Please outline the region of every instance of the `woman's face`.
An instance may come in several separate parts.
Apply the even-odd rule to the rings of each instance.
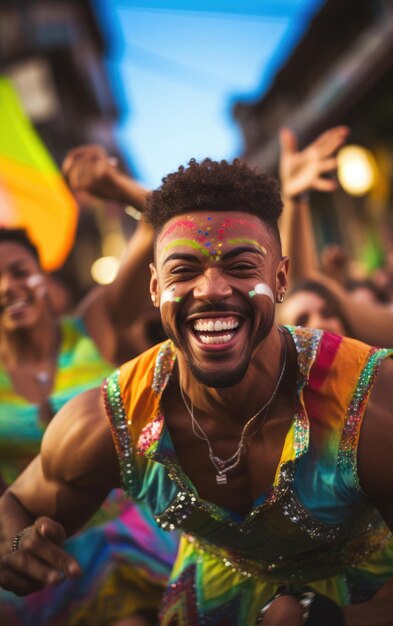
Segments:
[[[4,330],[11,331],[34,326],[40,319],[47,306],[46,299],[46,279],[36,259],[24,246],[12,241],[5,241],[0,243],[0,325]]]
[[[281,317],[285,323],[292,325],[298,325],[313,328],[321,329],[341,335],[345,334],[344,326],[341,320],[326,301],[319,295],[310,291],[299,291],[288,297],[282,308]]]

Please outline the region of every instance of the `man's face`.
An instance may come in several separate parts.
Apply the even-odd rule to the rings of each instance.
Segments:
[[[281,257],[278,245],[268,228],[257,216],[238,211],[218,212],[197,211],[173,218],[166,223],[156,241],[156,265],[152,267],[151,293],[153,301],[160,307],[163,326],[167,334],[183,354],[194,376],[203,384],[213,387],[227,387],[237,383],[243,378],[253,353],[269,333],[273,325],[276,294],[286,286],[287,260]]]
[[[12,241],[0,243],[0,323],[4,329],[10,331],[33,326],[39,319],[46,305],[45,300],[46,288],[44,276],[35,257],[22,245]]]

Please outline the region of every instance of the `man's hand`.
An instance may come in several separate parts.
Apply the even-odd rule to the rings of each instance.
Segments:
[[[62,165],[62,172],[68,184],[73,192],[87,192],[92,195],[105,199],[123,202],[124,198],[119,187],[118,179],[121,175],[117,168],[117,160],[109,156],[105,149],[97,145],[84,145],[69,151]]]
[[[0,586],[20,596],[26,595],[39,590],[47,586],[58,584],[66,578],[78,578],[82,573],[79,565],[73,557],[66,553],[62,546],[65,539],[65,532],[63,526],[48,517],[39,517],[22,537],[18,548],[15,552],[9,551],[0,558]]]
[[[275,598],[263,616],[262,625],[265,626],[301,626],[303,623],[303,610],[298,601],[294,596],[288,595],[285,595]]]
[[[350,130],[344,126],[338,126],[323,133],[314,141],[304,149],[299,151],[297,145],[297,140],[293,132],[289,129],[285,128],[280,131],[280,142],[281,148],[280,157],[279,172],[284,200],[293,198],[311,190],[316,190],[330,192],[336,189],[337,181],[325,177],[324,175],[336,171],[337,163],[335,156],[337,151],[345,142]]]

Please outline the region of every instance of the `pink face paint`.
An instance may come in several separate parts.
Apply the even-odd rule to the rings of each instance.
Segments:
[[[196,228],[196,225],[194,221],[190,219],[186,220],[179,220],[174,223],[170,226],[164,232],[160,237],[160,241],[164,239],[167,235],[171,234],[175,229],[180,227],[191,228]]]
[[[194,222],[192,218],[188,216],[185,220],[178,220],[167,229],[160,238],[161,240],[170,234],[177,228],[190,228],[194,230],[195,238],[180,238],[170,242],[164,247],[163,252],[164,253],[171,248],[178,246],[189,246],[196,250],[213,261],[221,261],[220,256],[223,252],[218,248],[222,246],[222,240],[231,245],[246,244],[252,245],[264,255],[268,254],[266,248],[257,241],[249,238],[243,237],[228,239],[224,239],[225,230],[234,226],[245,225],[253,230],[258,226],[250,220],[238,218],[228,218],[221,223],[212,228],[213,217],[208,217],[202,220],[198,223]],[[206,222],[211,222],[207,226]]]
[[[274,304],[274,296],[272,291],[270,287],[265,283],[258,283],[253,290],[249,292],[249,296],[252,298],[258,295],[264,295],[270,298]]]

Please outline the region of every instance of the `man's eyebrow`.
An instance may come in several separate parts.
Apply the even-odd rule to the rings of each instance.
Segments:
[[[240,243],[249,244],[258,249],[263,255],[267,255],[267,251],[265,247],[260,244],[255,240],[247,238],[241,237],[233,239],[231,239],[227,240],[227,243],[232,244],[242,244]]]
[[[266,251],[263,247],[261,250],[262,246],[260,248],[256,248],[251,246],[240,246],[242,247],[237,247],[227,252],[221,256],[221,260],[226,260],[234,257],[240,254],[245,253],[252,253],[257,254],[264,257],[266,253]]]
[[[197,256],[195,254],[185,253],[173,253],[166,257],[165,259],[162,263],[163,265],[168,262],[174,260],[182,260],[187,261],[194,262],[199,260]]]

